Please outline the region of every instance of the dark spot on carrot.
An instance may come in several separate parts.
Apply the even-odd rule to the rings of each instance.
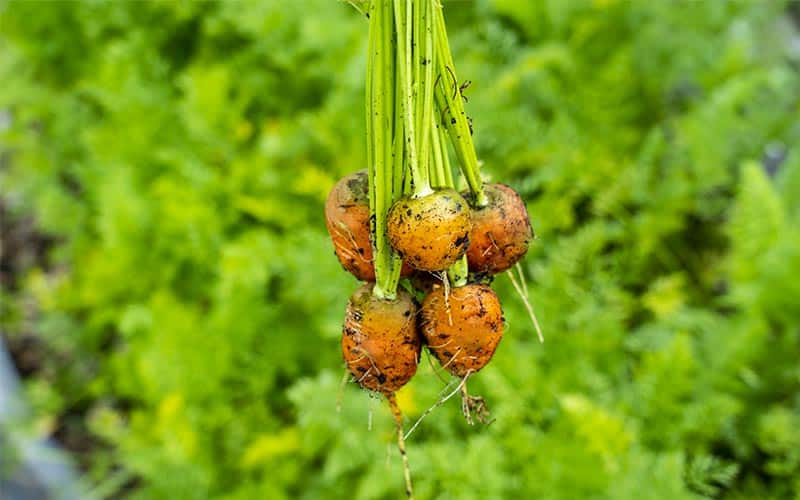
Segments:
[[[487,311],[484,305],[483,300],[480,294],[478,294],[477,297],[479,304],[479,311],[478,315],[479,317],[483,317],[486,315]]]

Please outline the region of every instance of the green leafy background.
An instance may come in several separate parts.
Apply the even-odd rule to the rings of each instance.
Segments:
[[[34,412],[30,432],[58,436],[71,451],[93,496],[136,499],[401,498],[402,476],[390,415],[384,404],[349,385],[336,412],[342,365],[338,341],[345,303],[358,283],[340,269],[324,229],[322,203],[337,177],[365,166],[363,91],[367,22],[355,9],[337,0],[201,2],[0,2],[0,108],[11,118],[0,125],[0,182],[6,222],[31,220],[50,243],[43,258],[27,263],[0,292],[3,334],[10,343],[31,337],[42,345],[41,363],[24,381]],[[465,92],[485,175],[516,187],[525,198],[538,238],[523,264],[546,341],[541,345],[506,275],[495,279],[509,326],[493,362],[470,382],[472,391],[485,397],[496,420],[490,426],[467,426],[454,399],[435,411],[408,440],[418,498],[676,499],[689,498],[800,498],[800,103],[799,5],[778,1],[483,0],[445,3],[459,77],[474,82]],[[424,358],[418,374],[399,397],[410,424],[436,401],[443,385]]]

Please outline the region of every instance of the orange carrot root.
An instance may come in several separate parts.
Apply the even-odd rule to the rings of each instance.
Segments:
[[[470,270],[478,273],[492,275],[502,272],[514,266],[526,254],[530,242],[535,238],[524,201],[511,187],[502,184],[488,183],[483,185],[490,204],[471,210],[472,229],[470,235],[470,244],[467,253]]]
[[[471,226],[468,204],[459,193],[452,189],[447,188],[434,191],[432,194],[419,198],[409,197],[402,198],[391,207],[387,221],[387,234],[392,247],[414,268],[426,271],[440,271],[449,267],[467,251]]]

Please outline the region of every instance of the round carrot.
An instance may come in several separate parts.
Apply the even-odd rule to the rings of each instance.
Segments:
[[[471,214],[472,229],[470,235],[470,245],[467,251],[467,255],[470,271],[482,274],[496,274],[509,269],[524,256],[533,237],[533,233],[525,204],[518,194],[511,187],[501,184],[487,184],[483,186],[489,202],[486,206],[472,209]]]
[[[370,237],[368,191],[368,179],[366,170],[360,170],[343,178],[336,183],[328,195],[325,207],[326,225],[332,240],[337,257],[343,267],[361,281],[375,281],[375,273],[373,261],[373,251]],[[405,261],[400,276],[408,276],[414,271]]]
[[[367,283],[360,288],[351,296],[347,306],[342,339],[342,352],[349,371],[363,388],[387,394],[394,392],[407,383],[416,372],[421,348],[421,339],[418,333],[416,319],[417,307],[411,295],[403,289],[398,289],[396,300],[385,300],[375,297],[372,293],[373,284]]]
[[[443,287],[437,287],[425,297],[422,306],[421,331],[429,350],[450,373],[459,377],[464,377],[481,369],[490,361],[502,337],[504,328],[504,318],[498,297],[490,287],[482,284],[469,284],[464,286],[447,290]]]
[[[394,204],[388,214],[387,229],[390,245],[414,268],[427,271],[439,271],[448,268],[465,252],[469,244],[470,223],[469,206],[460,194],[452,189],[447,188],[436,190],[431,194],[420,197],[404,197]]]

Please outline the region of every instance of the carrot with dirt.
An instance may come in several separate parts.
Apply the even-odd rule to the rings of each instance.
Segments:
[[[334,246],[335,254],[344,268],[358,279],[364,281],[374,281],[375,277],[372,247],[369,231],[369,209],[367,172],[363,170],[346,176],[337,182],[328,195],[325,206],[326,226]]]
[[[375,273],[369,219],[370,217],[368,175],[366,170],[361,170],[344,177],[337,182],[331,190],[326,201],[325,210],[326,226],[332,241],[336,255],[344,269],[362,281],[375,281]],[[410,276],[414,270],[404,262],[400,277]]]
[[[421,312],[421,331],[429,350],[439,361],[444,369],[459,378],[477,372],[487,365],[491,359],[503,335],[504,321],[501,305],[496,294],[489,286],[480,284],[469,284],[464,286],[447,289],[443,286],[437,286],[423,300]]]
[[[468,422],[472,424],[471,413],[477,411],[479,420],[484,421],[488,412],[482,398],[468,395],[466,382],[469,377],[483,368],[490,362],[503,336],[505,322],[500,302],[495,292],[489,286],[475,283],[453,288],[438,285],[425,298],[421,307],[420,329],[428,349],[439,362],[443,368],[455,376],[461,378],[462,406],[464,414]]]
[[[412,499],[413,492],[402,424],[402,415],[394,393],[409,382],[416,372],[421,349],[421,338],[418,333],[416,317],[417,305],[409,293],[399,289],[395,300],[379,299],[372,292],[373,284],[365,284],[352,295],[348,303],[343,329],[342,350],[348,371],[362,388],[385,395],[396,423],[399,450],[403,461],[407,496]]]
[[[525,204],[517,192],[507,185],[492,183],[483,185],[488,203],[482,207],[473,208],[471,212],[472,229],[470,235],[470,244],[467,254],[470,271],[482,274],[494,275],[509,269],[523,258],[534,236]],[[464,193],[473,202],[471,194]]]
[[[452,189],[441,189],[419,198],[411,196],[400,200],[392,207],[387,223],[389,230],[389,239],[394,249],[414,268],[427,271],[438,271],[446,269],[467,251],[470,241],[471,220],[469,206],[460,194]]]
[[[347,305],[341,344],[346,365],[355,380],[362,388],[383,394],[391,393],[398,390],[408,382],[416,372],[421,348],[421,340],[416,326],[417,305],[407,291],[399,289],[395,300],[386,300],[375,297],[372,292],[373,284],[365,284],[351,296]]]

